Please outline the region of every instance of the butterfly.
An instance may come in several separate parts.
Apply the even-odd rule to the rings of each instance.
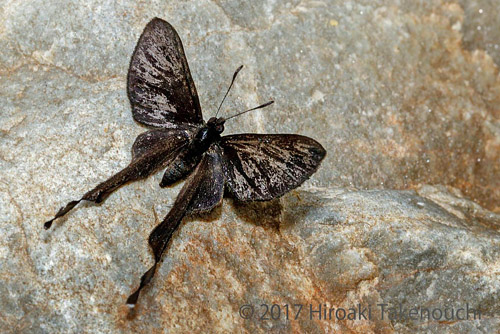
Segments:
[[[127,81],[127,90],[134,120],[152,129],[137,136],[132,148],[132,158],[130,164],[122,170],[83,195],[81,199],[69,202],[56,213],[55,217],[44,224],[45,229],[50,228],[54,220],[65,215],[82,200],[101,203],[114,191],[124,184],[144,178],[161,169],[165,170],[159,187],[167,187],[186,177],[185,182],[167,216],[150,234],[149,243],[154,255],[154,264],[141,278],[139,287],[127,298],[127,305],[135,305],[141,291],[152,279],[163,254],[173,234],[186,214],[208,212],[221,203],[225,191],[238,201],[266,201],[279,197],[300,185],[316,171],[326,152],[319,142],[307,137],[293,134],[242,134],[221,136],[226,121],[243,113],[270,105],[272,101],[228,118],[212,117],[206,123],[203,119],[199,100],[179,35],[169,23],[159,18],[155,18],[148,23],[140,37],[131,59]],[[226,97],[241,67],[239,66],[222,102]]]

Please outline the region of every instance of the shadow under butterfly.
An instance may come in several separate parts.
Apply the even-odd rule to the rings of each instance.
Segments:
[[[100,203],[123,184],[145,178],[159,169],[166,168],[160,187],[166,187],[188,176],[170,211],[161,223],[150,234],[149,243],[154,255],[154,264],[141,278],[140,284],[136,291],[128,297],[127,304],[135,305],[141,291],[151,280],[172,235],[186,214],[208,212],[222,202],[224,189],[238,201],[267,201],[278,197],[299,186],[315,172],[326,153],[323,147],[313,139],[303,136],[291,134],[242,134],[222,136],[225,121],[246,112],[268,106],[270,102],[227,118],[214,116],[204,123],[197,93],[190,72],[181,41],[175,29],[166,21],[156,18],[148,23],[139,40],[132,57],[128,74],[128,94],[132,108],[133,117],[136,121],[153,129],[138,136],[132,147],[132,160],[127,167],[85,194],[80,200],[72,201],[58,211],[54,218],[45,223],[45,228],[49,230],[53,221],[69,212],[82,200]],[[221,104],[227,95],[242,65],[235,73]]]

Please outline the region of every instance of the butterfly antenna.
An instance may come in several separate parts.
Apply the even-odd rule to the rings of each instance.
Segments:
[[[243,67],[243,65],[239,66],[233,75],[233,77],[230,85],[225,95],[224,96],[222,101],[218,109],[217,110],[215,117],[217,117],[218,114],[222,105],[228,94],[239,72]]]
[[[230,119],[241,115],[250,111],[260,109],[268,106],[274,103],[274,101],[270,100],[272,101],[270,101],[266,103],[251,109],[246,110],[246,111],[241,112],[229,117],[230,118],[226,118],[226,121]]]

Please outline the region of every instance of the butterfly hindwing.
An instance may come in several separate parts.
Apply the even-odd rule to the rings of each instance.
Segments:
[[[180,38],[174,28],[164,20],[156,18],[147,24],[139,40],[132,57],[129,69],[127,90],[132,107],[133,116],[136,121],[148,126],[158,128],[185,128],[203,123],[200,105],[195,86],[193,82]]]
[[[222,201],[224,186],[224,176],[222,166],[222,160],[219,147],[212,145],[202,158],[191,175],[187,179],[168,214],[160,224],[152,231],[149,237],[149,244],[153,251],[155,259],[154,265],[146,271],[141,278],[139,287],[127,298],[127,304],[133,305],[137,302],[140,292],[151,280],[155,274],[157,266],[173,234],[180,224],[184,216],[188,213],[192,213],[209,211]]]
[[[142,179],[147,177],[159,169],[167,165],[177,157],[180,151],[188,142],[189,136],[187,131],[168,129],[159,129],[145,132],[138,136],[132,147],[132,159],[129,165],[100,184],[85,194],[81,199],[97,202],[101,202],[114,191],[121,186],[126,183]]]
[[[326,153],[323,147],[316,141],[308,137],[289,134],[239,134],[222,137],[220,143],[223,153],[223,165],[227,188],[235,198],[242,201],[257,200],[269,200],[280,196],[288,191],[297,187],[310,177],[316,170]]]
[[[132,161],[136,160],[156,150],[161,150],[167,154],[174,151],[178,150],[186,144],[188,143],[190,134],[189,131],[173,129],[154,129],[140,134],[136,139],[132,147]]]
[[[171,209],[161,224],[156,227],[150,235],[149,241],[158,262],[171,237],[171,236],[186,213],[192,213],[209,211],[222,201],[224,186],[224,177],[220,152],[216,145],[212,145],[209,149],[203,156],[201,160],[184,184]]]
[[[223,197],[225,180],[222,163],[222,158],[220,148],[217,144],[212,144],[211,146],[205,154],[202,160],[204,164],[204,177],[200,179],[197,192],[192,201],[189,207],[189,213],[195,213],[208,212],[221,203]]]

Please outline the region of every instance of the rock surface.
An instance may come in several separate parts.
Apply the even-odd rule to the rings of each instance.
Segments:
[[[500,90],[498,33],[500,5],[487,1],[297,1],[241,2],[227,0],[172,2],[146,4],[126,0],[114,5],[103,1],[54,3],[39,1],[3,3],[0,18],[0,259],[0,333],[160,332],[293,333],[491,333],[500,331],[500,164]],[[154,15],[168,20],[181,35],[206,119],[213,115],[237,65],[245,65],[223,111],[230,114],[273,98],[276,106],[229,121],[225,132],[298,133],[318,139],[329,153],[318,172],[300,189],[269,203],[243,205],[229,201],[209,216],[189,218],[177,232],[153,284],[132,316],[122,304],[152,260],[146,240],[155,223],[155,211],[161,219],[168,211],[181,185],[166,189],[159,189],[160,174],[120,189],[101,206],[83,205],[45,233],[41,225],[64,203],[79,196],[127,164],[134,138],[145,129],[133,122],[125,90],[125,80],[130,57],[142,28]],[[379,303],[434,309],[470,307],[482,312],[481,321],[381,319]],[[311,304],[347,308],[359,305],[373,307],[372,320],[309,320],[307,312],[293,320],[291,304],[302,304],[306,312]],[[280,320],[260,320],[261,304],[280,305]],[[254,318],[243,320],[238,309],[245,304],[254,305]],[[290,320],[284,321],[284,304],[290,305]]]
[[[99,208],[80,209],[63,224],[50,233],[39,232],[29,236],[19,221],[4,230],[5,247],[12,252],[4,258],[2,274],[5,283],[1,288],[4,332],[63,333],[71,332],[268,333],[411,333],[420,332],[443,333],[492,333],[500,329],[500,232],[500,217],[457,195],[436,187],[424,186],[418,192],[381,190],[362,191],[342,189],[293,191],[282,199],[266,203],[243,205],[227,200],[222,208],[205,217],[187,219],[175,236],[152,286],[145,290],[137,310],[132,315],[123,303],[141,275],[152,263],[145,241],[154,224],[154,213],[134,212],[135,201],[127,210],[116,211],[113,200]],[[318,304],[324,308],[371,309],[372,313],[350,320],[318,318]],[[419,308],[435,310],[434,318],[426,319],[393,318],[387,311],[381,312],[381,303],[406,309]],[[468,307],[482,313],[480,319],[457,320],[457,310]],[[8,198],[3,202],[14,214],[19,208]],[[267,315],[264,304],[274,308]],[[289,305],[288,321],[284,305]]]

